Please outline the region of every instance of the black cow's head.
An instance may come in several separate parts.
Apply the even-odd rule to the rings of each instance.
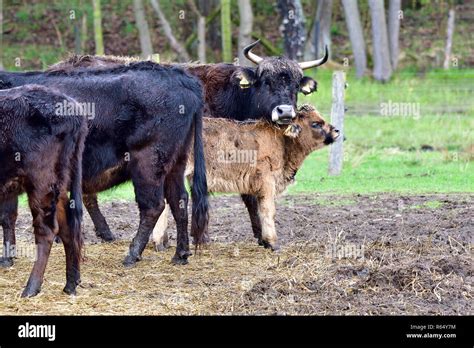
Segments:
[[[317,60],[299,63],[290,59],[283,57],[269,57],[263,58],[251,52],[252,48],[256,46],[260,42],[258,40],[243,49],[244,56],[258,66],[253,69],[237,69],[232,77],[232,81],[240,86],[240,88],[253,88],[253,103],[258,110],[259,116],[264,116],[271,115],[271,120],[280,124],[289,124],[296,115],[297,97],[298,91],[307,95],[317,90],[317,82],[313,79],[303,75],[303,70],[319,66],[325,63],[328,59],[328,50],[326,46],[325,56]]]

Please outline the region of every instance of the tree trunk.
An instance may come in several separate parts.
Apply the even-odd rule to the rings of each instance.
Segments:
[[[73,28],[74,34],[74,50],[75,54],[83,54],[82,49],[81,34],[81,30],[79,20],[81,20],[77,18],[75,19],[74,20],[74,24]]]
[[[282,32],[284,39],[285,54],[288,58],[296,60],[302,60],[304,53],[304,46],[306,37],[305,26],[305,20],[301,2],[300,0],[278,0],[278,6],[282,19],[282,24],[280,27],[280,31]]]
[[[395,70],[398,64],[399,48],[399,40],[400,18],[401,0],[389,0],[388,19],[388,35],[390,51],[390,58],[392,69]]]
[[[248,45],[253,41],[251,36],[253,28],[253,14],[251,2],[250,0],[238,0],[240,21],[238,43],[238,51],[239,65],[246,66],[250,66],[253,64],[246,59],[242,51],[244,47]]]
[[[153,50],[151,40],[148,24],[146,20],[145,13],[142,0],[133,0],[133,6],[135,15],[136,23],[139,33],[139,37],[142,55],[142,58],[147,58],[153,54]]]
[[[206,49],[206,18],[203,16],[199,16],[198,19],[197,29],[198,35],[198,58],[201,63],[204,64],[207,62]]]
[[[198,9],[194,0],[188,0],[189,5],[197,17],[197,28],[198,50],[198,59],[201,63],[205,64],[207,60],[206,53],[206,18],[203,14],[202,9]],[[204,10],[207,10],[207,6],[203,5],[205,6]],[[201,7],[201,0],[199,4]]]
[[[231,0],[221,0],[221,24],[222,46],[222,60],[225,62],[232,62],[232,49],[231,26]]]
[[[332,0],[320,0],[318,4],[314,22],[310,32],[308,40],[306,44],[304,59],[307,60],[312,60],[316,59],[323,54],[326,44],[328,47],[330,57],[331,55],[331,39],[330,34],[332,14],[332,9],[333,5]]]
[[[220,23],[217,19],[208,23],[209,29],[207,33],[207,40],[208,38],[210,48],[214,51],[218,51],[221,50],[221,42]],[[217,8],[221,9],[221,4],[220,0],[205,0],[213,9]],[[219,13],[220,15],[220,11],[219,9]]]
[[[369,4],[371,15],[373,43],[372,42],[373,50],[373,60],[374,62],[373,75],[376,80],[384,82],[390,79],[392,71],[390,60],[388,40],[384,6],[384,0],[369,0]]]
[[[455,16],[455,10],[451,9],[449,12],[447,30],[447,37],[445,51],[445,58],[444,63],[443,65],[444,69],[449,69],[451,57],[452,43],[452,39],[454,30]]]
[[[84,10],[83,9],[81,20],[82,20],[81,29],[81,50],[84,54],[86,52],[88,36],[87,19],[87,12]]]
[[[171,27],[160,7],[158,0],[150,0],[152,6],[160,20],[165,36],[167,37],[170,43],[171,47],[178,55],[178,59],[182,62],[187,62],[191,60],[188,53],[182,44],[176,38],[173,34]]]
[[[360,18],[357,2],[353,0],[342,0],[343,8],[344,6],[345,17],[353,52],[356,75],[357,78],[361,78],[365,73],[367,66],[367,61],[363,31]]]
[[[101,5],[100,0],[93,0],[93,14],[94,30],[95,46],[95,50],[97,55],[104,55],[104,49],[102,29],[102,25],[101,20],[102,20],[101,11]]]

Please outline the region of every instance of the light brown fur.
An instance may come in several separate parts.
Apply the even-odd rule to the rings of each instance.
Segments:
[[[286,127],[282,128],[275,126],[263,121],[249,122],[237,122],[232,120],[216,118],[205,118],[203,131],[208,185],[209,192],[228,192],[254,195],[258,198],[259,208],[259,213],[262,223],[262,239],[274,249],[278,248],[277,238],[274,221],[275,213],[275,197],[280,194],[293,182],[294,176],[306,157],[312,152],[323,147],[327,134],[335,140],[338,134],[334,127],[327,123],[312,106],[304,105],[298,112],[297,117],[293,125],[289,126],[299,130],[298,135],[292,138],[285,135]],[[189,180],[192,176],[192,156],[190,156],[186,172]],[[155,228],[154,235],[155,242],[159,241],[158,234],[163,232]],[[321,128],[312,128],[313,123],[321,124]]]

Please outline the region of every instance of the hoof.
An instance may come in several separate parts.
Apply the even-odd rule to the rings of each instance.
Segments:
[[[141,258],[140,257],[130,256],[132,255],[127,255],[124,260],[123,263],[124,266],[127,267],[132,267],[137,263],[135,262],[140,261]]]
[[[62,241],[60,237],[59,236],[55,236],[54,241],[55,243],[60,244],[62,243]]]
[[[156,252],[163,252],[170,247],[170,245],[165,243],[154,243],[154,248]]]
[[[105,230],[103,231],[96,231],[96,236],[105,242],[112,242],[116,240],[115,236],[112,234],[110,230]]]
[[[21,297],[23,298],[27,298],[36,296],[40,291],[40,288],[34,288],[26,287],[22,293]]]
[[[13,258],[9,257],[7,258],[5,257],[1,257],[0,260],[0,267],[5,268],[7,268],[13,266],[14,262],[13,263]]]
[[[66,284],[66,285],[63,290],[63,292],[69,295],[76,295],[76,285],[74,285]]]
[[[260,240],[258,244],[263,245],[265,249],[271,249],[273,251],[278,251],[280,250],[280,246],[278,242],[271,243],[266,241],[262,240],[262,244],[261,244],[260,243]]]
[[[171,262],[175,265],[184,265],[188,264],[188,262],[187,258],[182,258],[178,256],[175,255],[172,259]]]
[[[186,252],[177,253],[173,256],[172,260],[171,260],[173,264],[178,265],[184,265],[188,264],[188,257],[192,255],[193,254],[189,251],[184,251]]]

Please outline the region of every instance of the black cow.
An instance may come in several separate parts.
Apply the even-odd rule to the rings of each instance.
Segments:
[[[188,221],[187,210],[188,195],[184,185],[184,171],[191,143],[194,138],[195,163],[199,172],[193,183],[192,198],[192,234],[196,244],[202,243],[206,236],[208,217],[207,189],[202,139],[202,89],[198,80],[177,67],[168,67],[150,62],[138,62],[130,65],[101,70],[80,69],[71,71],[12,73],[4,72],[0,73],[1,86],[10,87],[31,83],[54,87],[70,95],[80,102],[95,108],[95,116],[88,121],[89,129],[85,145],[83,168],[83,191],[87,194],[96,193],[132,179],[140,214],[139,229],[130,246],[129,253],[123,263],[127,266],[133,265],[139,259],[157,220],[164,208],[164,196],[169,203],[178,227],[178,244],[173,263],[184,264],[190,254],[187,230]],[[15,203],[8,203],[11,208]],[[14,213],[5,215],[13,217]]]
[[[0,91],[0,205],[9,205],[21,193],[26,191],[33,219],[36,248],[36,259],[27,284],[22,294],[23,297],[36,295],[40,290],[54,237],[58,235],[63,242],[66,256],[66,275],[67,281],[64,291],[69,294],[73,294],[80,279],[80,264],[82,241],[81,225],[82,213],[81,171],[84,142],[87,132],[87,124],[85,118],[75,115],[63,115],[57,113],[56,104],[66,102],[70,105],[76,105],[75,101],[60,93],[42,86],[26,85],[26,86]],[[13,226],[1,223],[10,236],[4,246],[4,254],[8,261],[16,252]],[[9,211],[16,211],[16,206],[12,206]],[[66,196],[70,189],[70,198]]]

